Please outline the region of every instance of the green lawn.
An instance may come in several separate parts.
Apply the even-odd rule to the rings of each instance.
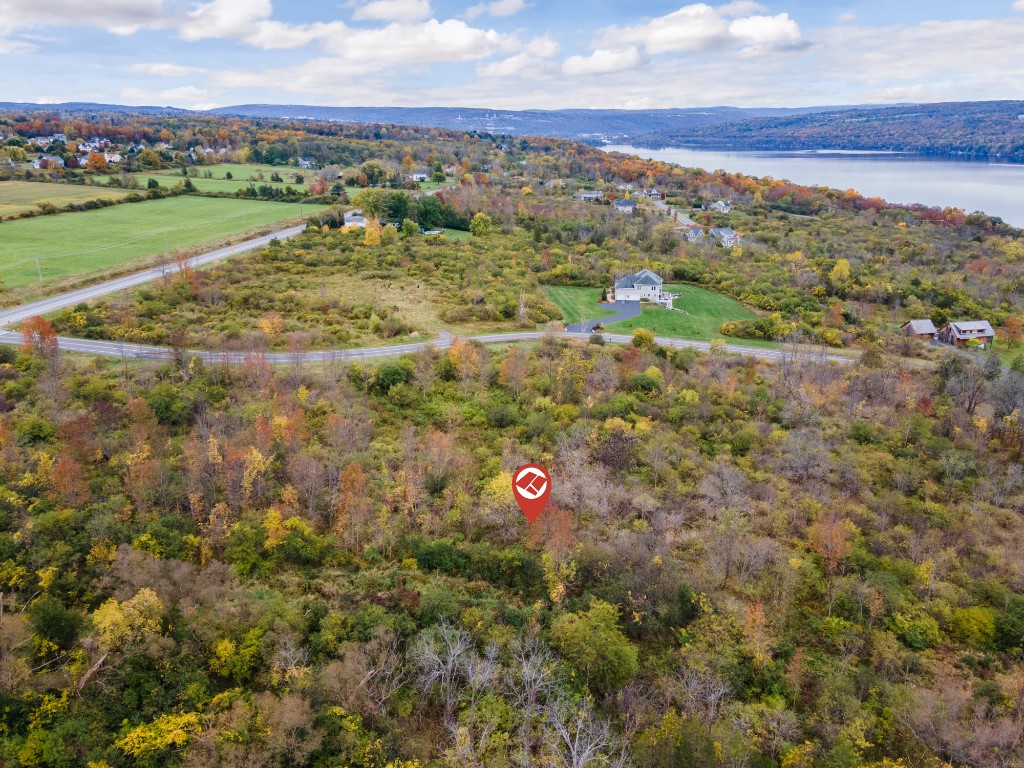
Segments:
[[[469,240],[472,236],[470,232],[466,231],[450,229],[451,228],[445,228],[443,235],[446,238],[455,241],[462,241]]]
[[[295,204],[184,196],[161,200],[119,205],[99,210],[39,217],[0,223],[0,277],[8,288],[39,282],[34,258],[38,258],[44,280],[53,280],[105,269],[128,261],[214,241],[298,217],[299,207]],[[304,216],[323,207],[306,205],[302,212]]]
[[[581,322],[585,319],[594,319],[600,316],[605,310],[598,305],[603,290],[596,288],[553,286],[545,286],[545,290],[552,301],[562,312],[566,324],[573,324]]]
[[[630,334],[638,328],[646,328],[657,335],[705,341],[722,338],[719,328],[727,320],[753,319],[757,316],[741,304],[732,299],[696,286],[666,284],[664,290],[680,295],[674,302],[674,307],[686,310],[686,314],[655,306],[644,306],[641,316],[635,319],[611,323],[605,326],[606,332]],[[577,323],[584,319],[597,319],[604,309],[597,303],[602,291],[597,288],[586,288],[547,286],[546,290],[551,299],[562,311],[567,324]],[[769,342],[750,342],[736,339],[735,343],[769,345]]]
[[[94,200],[119,200],[129,194],[127,190],[102,188],[80,185],[18,181],[0,181],[0,218],[14,217],[23,212],[36,210],[40,204],[49,203],[59,207],[72,203],[79,203]]]

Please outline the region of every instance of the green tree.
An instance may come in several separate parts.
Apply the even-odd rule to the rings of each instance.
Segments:
[[[469,225],[471,234],[476,237],[481,237],[485,236],[491,231],[492,223],[491,217],[481,212],[474,216]]]
[[[419,227],[415,222],[410,219],[404,219],[401,226],[401,233],[404,238],[409,238],[419,234]]]
[[[588,611],[562,615],[553,622],[551,632],[552,644],[581,674],[585,675],[594,690],[603,693],[611,692],[625,685],[638,672],[638,658],[637,649],[624,635],[618,625],[618,609],[611,604],[595,599]]]
[[[632,339],[632,345],[639,349],[654,350],[656,346],[654,335],[649,329],[639,328],[634,333]]]

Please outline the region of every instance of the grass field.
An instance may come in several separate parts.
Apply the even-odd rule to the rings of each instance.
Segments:
[[[44,281],[80,275],[108,268],[129,261],[213,241],[298,217],[298,205],[292,204],[183,196],[163,200],[126,204],[98,210],[0,223],[0,277],[7,288],[39,282],[34,258],[38,258]],[[303,216],[321,207],[303,205]]]
[[[467,231],[457,230],[446,228],[444,231],[443,236],[449,240],[458,241],[463,241],[468,240],[472,237],[471,233]]]
[[[635,319],[610,323],[604,329],[610,333],[631,333],[638,328],[645,328],[661,336],[707,341],[721,337],[720,326],[727,320],[753,319],[757,316],[741,304],[725,296],[691,285],[666,285],[663,290],[680,295],[674,302],[675,308],[684,309],[686,313],[672,311],[656,306],[644,306],[641,316]],[[584,319],[595,319],[601,315],[602,309],[597,303],[602,289],[548,286],[546,290],[554,303],[561,309],[567,324],[576,323]],[[735,340],[739,343],[747,344],[747,340]]]
[[[40,204],[49,203],[59,207],[72,203],[80,203],[93,200],[120,200],[130,192],[124,190],[100,188],[78,185],[16,181],[1,181],[0,186],[0,219],[14,217],[26,211],[36,210]]]
[[[602,293],[602,289],[596,288],[553,286],[545,286],[545,290],[553,302],[562,312],[566,324],[573,324],[581,322],[586,319],[592,320],[604,314],[604,309],[598,305]]]

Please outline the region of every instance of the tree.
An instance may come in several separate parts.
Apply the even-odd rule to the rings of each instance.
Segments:
[[[88,156],[86,166],[88,169],[96,171],[104,171],[108,170],[108,163],[104,154],[96,152],[91,152]]]
[[[35,316],[23,320],[22,327],[23,349],[40,355],[45,358],[50,358],[57,353],[58,341],[56,332],[51,323],[43,317]]]
[[[366,217],[365,225],[364,246],[373,247],[381,245],[382,237],[382,227],[380,221],[376,216],[371,215]]]
[[[112,598],[103,603],[93,614],[93,622],[97,634],[86,643],[92,663],[78,680],[76,690],[80,693],[87,683],[102,667],[112,653],[128,653],[135,645],[160,632],[164,605],[154,591],[148,588],[143,588],[127,601],[121,602]]]
[[[484,237],[491,231],[492,223],[491,217],[479,211],[473,218],[470,223],[470,231],[473,236],[478,237]]]
[[[410,219],[404,219],[401,226],[401,231],[402,237],[407,238],[413,237],[419,233],[419,227],[415,222]]]
[[[634,333],[632,339],[632,346],[638,349],[644,349],[652,351],[656,348],[655,338],[653,334],[650,330],[643,328],[638,328]]]
[[[625,685],[638,671],[638,650],[624,635],[618,625],[618,610],[614,605],[593,598],[589,611],[561,615],[552,623],[551,634],[552,644],[579,672],[585,676],[594,690],[601,693],[609,693]]]
[[[1004,323],[1002,334],[1006,342],[1009,349],[1015,348],[1024,338],[1024,323],[1018,316],[1009,316]]]
[[[417,670],[416,684],[425,695],[436,687],[442,697],[445,721],[450,723],[465,680],[465,670],[476,653],[470,635],[464,630],[443,622],[422,632],[409,650],[409,659]]]

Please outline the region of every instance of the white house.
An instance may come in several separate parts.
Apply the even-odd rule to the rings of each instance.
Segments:
[[[720,213],[730,213],[731,209],[731,203],[728,201],[720,200],[711,204],[708,208],[713,211]]]
[[[709,235],[718,239],[723,247],[732,247],[739,244],[739,236],[732,228],[727,227],[723,228],[714,228],[709,231]]]
[[[316,162],[314,158],[308,157],[300,157],[297,162],[299,167],[303,169],[316,169]]]
[[[609,294],[609,301],[649,301],[672,309],[672,301],[679,296],[662,291],[663,280],[660,276],[647,269],[643,269],[639,272],[623,276],[616,281],[612,290]]]
[[[635,213],[637,208],[637,204],[634,200],[628,199],[622,199],[615,201],[614,206],[615,210],[620,213],[630,214],[631,215]]]
[[[704,238],[705,234],[701,228],[697,227],[692,227],[686,233],[686,237],[689,242],[695,243]]]
[[[603,199],[604,195],[602,191],[586,190],[573,195],[573,201],[590,202],[594,202]]]
[[[429,177],[427,173],[411,173],[406,176],[407,180],[417,183],[422,183],[427,181]]]
[[[43,155],[33,161],[32,166],[35,169],[64,168],[65,164],[64,160],[58,156]]]

